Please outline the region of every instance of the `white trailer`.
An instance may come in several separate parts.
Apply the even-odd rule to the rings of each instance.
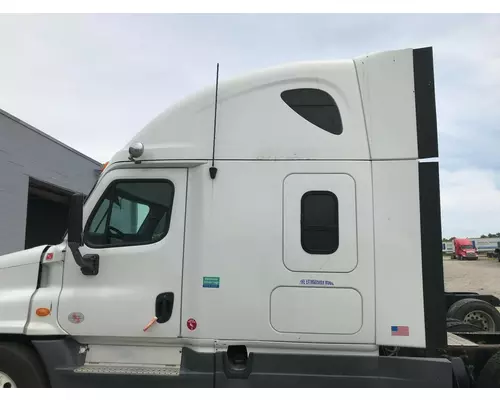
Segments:
[[[431,47],[382,52],[350,60],[326,62],[307,62],[272,68],[214,86],[183,101],[159,115],[111,159],[84,205],[82,194],[73,197],[67,238],[57,246],[42,246],[0,257],[0,378],[6,387],[206,386],[449,386],[470,384],[462,359],[452,357],[447,341],[441,241],[437,135]],[[454,336],[455,348],[476,345]]]

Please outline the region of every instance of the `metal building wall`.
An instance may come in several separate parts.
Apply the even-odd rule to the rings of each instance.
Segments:
[[[29,181],[30,177],[73,192],[81,192],[87,194],[95,183],[101,164],[61,143],[33,127],[32,127],[0,109],[0,255],[24,249]]]

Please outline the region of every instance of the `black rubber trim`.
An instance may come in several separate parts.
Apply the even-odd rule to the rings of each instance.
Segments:
[[[43,250],[40,256],[39,263],[38,273],[37,280],[36,289],[38,289],[40,288],[42,272],[42,267],[43,261],[45,254],[47,251],[51,246],[52,245],[47,245]]]
[[[224,353],[217,353],[216,360],[216,372],[215,387],[299,387],[303,388],[386,387],[452,387],[453,383],[451,363],[446,359],[369,356],[344,356],[300,354],[274,354],[250,353],[253,362],[248,365],[249,370],[239,378],[233,375],[228,375],[226,370],[227,364],[224,363]]]
[[[438,157],[438,146],[437,123],[435,94],[434,77],[433,54],[432,46],[413,50],[414,87],[415,95],[416,120],[418,149],[418,157],[421,159]]]
[[[440,202],[439,169],[437,162],[425,162],[419,164],[420,221],[421,231],[421,248],[424,304],[426,345],[428,355],[433,356],[440,354],[440,350],[445,349],[447,345],[445,296],[442,250],[441,245],[441,223]]]
[[[201,353],[188,348],[183,348],[182,352],[181,369],[179,387],[193,387],[206,388],[214,386],[215,354],[213,353]]]

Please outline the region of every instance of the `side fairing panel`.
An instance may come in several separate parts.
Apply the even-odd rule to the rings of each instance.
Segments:
[[[417,132],[415,113],[414,85],[413,68],[413,53],[410,49],[368,55],[355,59],[367,130],[371,156],[372,160],[397,159],[418,159]]]
[[[376,343],[380,345],[422,347],[426,345],[425,334],[422,269],[419,191],[418,160],[411,161],[395,161],[373,162],[373,189],[375,249],[376,299]]]

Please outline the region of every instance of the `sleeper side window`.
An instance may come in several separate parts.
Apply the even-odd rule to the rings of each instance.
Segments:
[[[343,132],[343,127],[340,113],[337,104],[331,95],[322,90],[311,88],[302,88],[298,89],[287,90],[281,93],[281,98],[289,107],[303,118],[320,128],[332,134],[339,135]]]
[[[302,196],[301,203],[301,243],[303,250],[310,254],[332,254],[338,249],[339,243],[339,228],[338,199],[336,195],[329,191],[309,191]]]
[[[92,213],[86,225],[84,240],[89,247],[111,247],[131,245],[142,245],[156,242],[165,237],[168,231],[174,195],[174,184],[167,180],[138,180],[136,181],[116,181],[109,186]]]

